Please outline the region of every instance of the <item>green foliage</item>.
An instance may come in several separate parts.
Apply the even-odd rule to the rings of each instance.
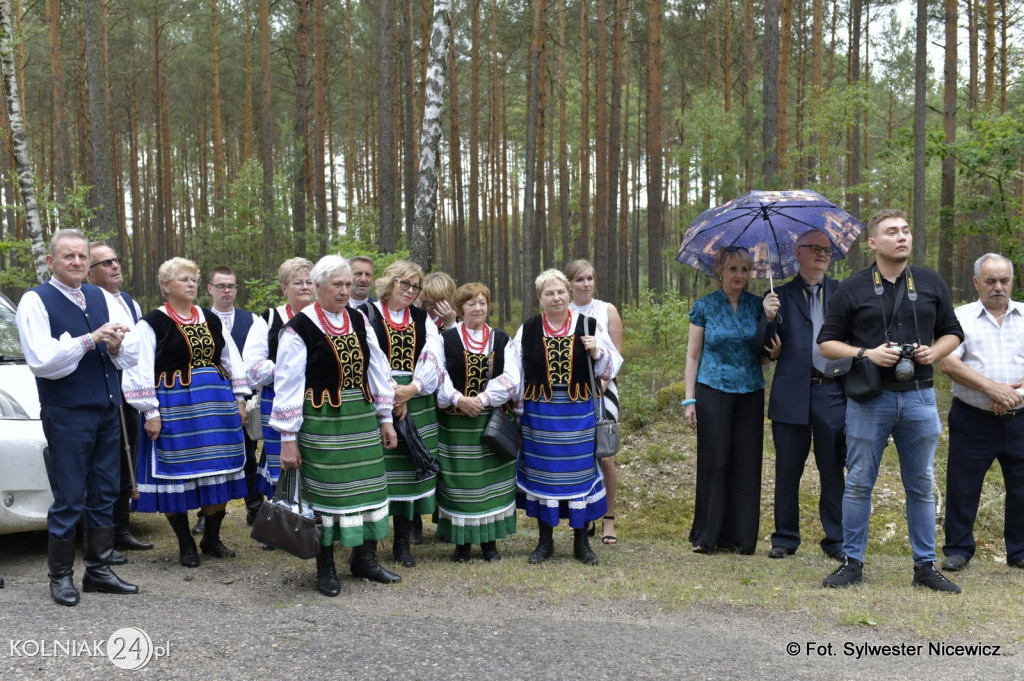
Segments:
[[[685,365],[689,318],[689,301],[677,299],[655,302],[655,292],[647,290],[642,298],[639,307],[623,306],[621,310],[624,327],[624,345],[626,360],[618,382],[623,421],[635,426],[643,425],[653,414],[679,401],[682,388],[678,384],[663,393],[662,388],[681,381]]]
[[[92,185],[82,184],[80,176],[75,174],[72,179],[72,186],[68,188],[65,200],[61,203],[55,198],[39,191],[37,198],[40,212],[52,227],[52,231],[59,229],[77,229],[87,234],[91,233],[91,222],[98,210],[89,204],[89,195]],[[112,232],[94,235],[97,239],[108,237]],[[37,179],[36,186],[43,186]]]
[[[4,268],[0,270],[0,289],[16,288],[27,289],[37,284],[34,268],[30,266],[10,266],[14,263],[32,263],[31,242],[29,238],[19,239],[0,240],[0,260],[6,264]]]

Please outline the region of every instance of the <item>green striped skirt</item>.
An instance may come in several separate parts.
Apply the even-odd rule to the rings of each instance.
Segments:
[[[307,400],[303,408],[303,423],[296,440],[302,457],[302,471],[306,480],[309,505],[323,517],[324,529],[321,542],[327,546],[338,540],[345,546],[357,546],[370,539],[379,541],[388,533],[388,486],[380,431],[373,405],[366,402],[360,389],[342,391],[342,405],[336,408],[326,402],[318,409]]]
[[[479,442],[490,416],[490,411],[486,410],[476,417],[444,412],[438,412],[440,471],[437,486],[438,536],[449,539],[453,544],[479,544],[504,538],[516,532],[515,476],[517,463],[501,458]]]
[[[421,481],[417,480],[415,466],[407,455],[405,445],[400,443],[395,449],[384,450],[384,458],[387,475],[387,483],[391,515],[412,519],[415,515],[432,514],[435,509],[435,496],[436,477],[431,477]],[[437,455],[438,430],[435,395],[418,396],[409,401],[408,408],[413,417],[418,432],[423,441],[432,454]],[[401,385],[408,385],[411,381],[411,376],[394,376],[395,381]]]

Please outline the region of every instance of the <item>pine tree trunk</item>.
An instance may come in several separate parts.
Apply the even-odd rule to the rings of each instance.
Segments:
[[[327,187],[327,170],[325,161],[326,145],[326,61],[327,57],[324,36],[324,0],[314,0],[314,123],[313,144],[311,159],[313,169],[315,222],[318,242],[316,251],[317,255],[326,253],[331,228],[328,218]]]
[[[662,0],[649,0],[647,65],[648,69],[647,96],[647,154],[647,197],[648,287],[660,295],[665,289],[662,251],[664,247],[662,205],[662,145],[661,134],[662,118]]]
[[[588,28],[590,21],[587,10],[588,0],[580,0],[581,17],[580,22],[580,139],[579,145],[580,161],[580,184],[579,229],[573,253],[575,257],[585,258],[589,256],[590,244],[589,234],[590,228],[590,184],[591,180],[590,169],[590,141],[589,60],[590,49]]]
[[[107,86],[104,71],[100,23],[100,0],[84,0],[83,5],[83,14],[85,33],[86,63],[91,125],[92,165],[92,204],[96,211],[92,221],[92,228],[97,234],[112,230],[119,225],[115,195],[108,119]],[[116,248],[122,249],[120,230],[116,230],[113,242]]]
[[[915,70],[914,123],[913,198],[913,262],[924,264],[925,260],[927,241],[925,206],[926,137],[927,79],[928,74],[927,49],[928,0],[917,0]]]
[[[403,149],[402,158],[404,213],[403,217],[408,240],[412,242],[415,211],[415,201],[416,181],[414,127],[414,92],[412,74],[412,51],[411,0],[400,0],[402,7],[401,33],[400,42],[402,86],[402,111]]]
[[[955,198],[956,172],[954,155],[950,153],[942,157],[939,224],[939,243],[938,272],[950,286],[954,300],[962,300],[964,292],[961,283],[954,280],[953,252],[953,232],[955,225]],[[945,31],[944,70],[943,124],[945,135],[945,144],[952,146],[956,140],[956,115],[958,88],[958,37],[957,32],[958,10],[958,0],[944,0],[944,27]]]
[[[471,281],[470,259],[474,257],[469,248],[469,239],[466,228],[463,171],[461,161],[461,123],[458,93],[458,63],[455,40],[449,40],[449,57],[448,78],[450,109],[450,121],[451,139],[449,145],[452,191],[454,206],[454,235],[453,239],[455,250],[456,272],[455,280],[463,282]]]
[[[539,106],[543,84],[543,75],[541,71],[542,54],[546,40],[546,26],[547,0],[537,0],[533,5],[532,37],[527,66],[527,107],[526,138],[524,150],[524,188],[522,230],[522,277],[521,281],[522,319],[526,319],[536,313],[537,299],[532,280],[539,272],[541,235],[536,229],[535,189],[537,164]]]
[[[68,191],[72,185],[70,166],[70,145],[65,117],[66,113],[61,37],[60,12],[60,0],[46,0],[47,27],[49,42],[49,57],[51,69],[51,101],[53,136],[54,192],[58,202],[63,204],[66,199]]]
[[[764,0],[765,24],[763,42],[764,48],[763,82],[763,105],[762,144],[764,157],[762,173],[765,189],[775,189],[779,168],[778,132],[779,126],[779,0]]]
[[[263,223],[263,271],[273,271],[277,264],[275,258],[274,179],[271,94],[270,31],[269,8],[269,0],[259,0],[260,44],[261,86],[260,127],[260,156],[262,168],[261,195],[261,208]]]
[[[393,114],[394,110],[394,70],[393,66],[394,52],[393,19],[390,0],[380,0],[378,10],[380,37],[379,54],[380,58],[378,100],[379,130],[379,199],[380,221],[380,251],[384,253],[393,253],[397,247],[396,217],[395,212],[396,188],[394,168],[395,151]]]
[[[441,123],[445,82],[444,68],[449,48],[451,17],[451,0],[435,0],[425,93],[423,118],[419,149],[420,153],[413,238],[410,250],[412,260],[428,270],[432,265],[434,224],[437,205],[439,162],[439,148],[442,131]]]
[[[292,229],[295,235],[297,256],[304,257],[308,256],[306,213],[306,192],[309,145],[307,140],[308,126],[308,78],[307,74],[309,54],[309,0],[295,0],[297,11],[295,30],[296,43],[295,94],[295,115],[293,135],[293,142],[295,158],[292,173]]]

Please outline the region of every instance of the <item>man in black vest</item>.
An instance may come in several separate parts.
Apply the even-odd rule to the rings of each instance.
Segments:
[[[254,329],[253,323],[256,315],[248,311],[236,308],[234,304],[238,289],[235,274],[230,267],[222,266],[214,269],[207,290],[212,300],[212,310],[219,317],[232,338],[241,356],[243,352],[251,331],[259,332],[258,328]],[[263,495],[256,489],[257,467],[256,450],[257,444],[243,428],[246,452],[245,476],[247,491],[245,502],[247,510],[247,525],[253,525],[257,514],[263,502]],[[201,514],[197,523],[193,530],[193,534],[203,534],[204,518]]]
[[[114,304],[111,309],[120,312],[119,317],[111,317],[111,321],[118,321],[132,330],[142,315],[141,309],[129,294],[120,290],[123,278],[120,260],[115,250],[103,241],[89,243],[91,261],[87,277],[89,282],[103,290],[105,294]],[[123,404],[120,409],[123,415],[122,450],[131,453],[133,469],[122,462],[120,493],[114,508],[115,547],[124,550],[151,550],[154,544],[140,540],[132,535],[129,528],[130,504],[133,488],[131,472],[135,468],[134,463],[138,437],[138,412],[129,406]],[[118,564],[116,553],[114,563]]]
[[[90,265],[88,243],[81,231],[64,229],[54,233],[45,262],[54,274],[47,282],[25,293],[17,311],[20,340],[28,364],[36,378],[41,407],[41,419],[49,451],[46,467],[54,501],[48,512],[48,560],[51,597],[60,605],[74,606],[81,598],[73,582],[76,524],[84,519],[83,556],[85,567],[83,586],[85,592],[138,593],[138,587],[122,581],[109,567],[114,543],[113,507],[118,495],[120,470],[120,418],[118,412],[122,399],[117,373],[137,363],[137,351],[132,343],[122,343],[130,329],[122,323],[111,322],[112,304],[98,287],[83,283]]]

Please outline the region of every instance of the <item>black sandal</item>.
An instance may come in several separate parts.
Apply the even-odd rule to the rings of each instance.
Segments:
[[[602,535],[602,543],[606,545],[614,545],[618,543],[617,535]],[[614,522],[616,516],[612,515],[605,515],[602,520],[610,520]]]

